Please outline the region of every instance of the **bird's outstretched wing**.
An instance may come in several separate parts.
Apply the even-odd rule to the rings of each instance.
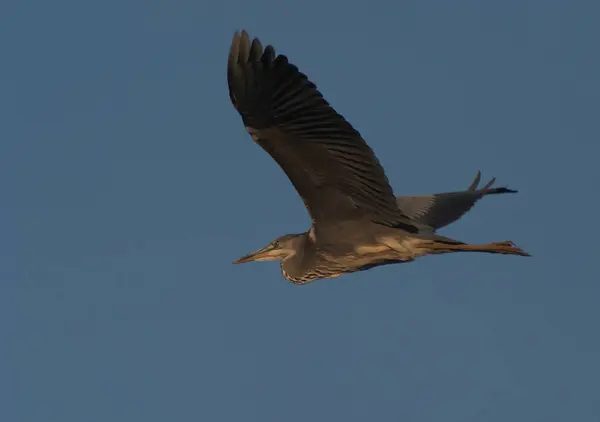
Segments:
[[[312,82],[282,55],[277,55],[271,44],[264,48],[256,37],[251,41],[245,30],[234,35],[229,55],[227,74],[230,98],[242,119],[253,140],[269,153],[285,172],[304,202],[316,225],[320,221],[368,218],[378,223],[415,232],[418,230],[398,207],[391,187],[382,167],[372,150],[353,127],[329,105]]]
[[[427,195],[409,196],[397,196],[397,202],[398,206],[406,215],[422,224],[430,227],[436,230],[448,225],[462,217],[466,213],[474,206],[476,202],[485,196],[491,194],[514,193],[518,191],[509,189],[505,187],[492,188],[496,178],[491,179],[483,188],[477,189],[481,178],[481,173],[478,171],[477,175],[472,183],[466,191],[450,192]]]

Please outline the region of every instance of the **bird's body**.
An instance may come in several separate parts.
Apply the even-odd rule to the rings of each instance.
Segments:
[[[435,231],[458,219],[485,195],[516,192],[505,188],[491,188],[494,180],[477,190],[480,174],[466,191],[418,196],[395,197],[384,171],[372,150],[356,130],[326,102],[314,84],[282,55],[276,55],[272,46],[262,47],[257,38],[251,41],[246,31],[234,35],[229,56],[227,74],[230,97],[253,140],[269,153],[284,171],[302,198],[312,219],[312,226],[308,232],[280,237],[264,248],[239,259],[235,263],[280,259],[283,277],[294,283],[301,285],[320,278],[329,278],[382,265],[411,261],[424,255],[462,251],[471,251],[523,255],[528,255],[510,242],[493,243],[486,245],[470,245],[440,235]]]
[[[281,265],[282,273],[286,279],[296,284],[303,284],[319,278],[333,278],[348,273],[365,270],[381,265],[411,261],[417,257],[423,255],[425,251],[415,247],[419,240],[411,237],[398,244],[402,246],[400,251],[392,249],[380,241],[368,242],[352,245],[343,242],[337,242],[333,244],[326,244],[322,246],[318,244],[310,245],[303,254],[305,256],[297,260],[295,256],[282,260]],[[393,236],[386,239],[394,239]]]
[[[281,260],[282,273],[286,279],[297,284],[303,284],[318,278],[333,278],[343,274],[362,270],[386,263],[407,262],[424,253],[414,246],[421,239],[415,238],[396,239],[402,233],[401,229],[390,228],[369,221],[349,220],[332,224],[317,232],[311,231],[296,235],[294,242],[298,242],[293,252]],[[385,244],[398,244],[395,250]]]

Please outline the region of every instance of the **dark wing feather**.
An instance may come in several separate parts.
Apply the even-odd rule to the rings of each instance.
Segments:
[[[481,189],[477,189],[481,176],[479,171],[475,179],[466,191],[442,193],[429,195],[407,196],[401,196],[397,197],[397,203],[404,213],[413,219],[436,230],[445,226],[459,219],[473,207],[477,201],[487,195],[493,194],[512,193],[518,192],[504,187],[492,188],[491,187],[495,181],[495,177]]]
[[[313,83],[282,55],[276,55],[272,46],[262,47],[258,39],[250,40],[246,31],[234,35],[228,61],[228,82],[231,101],[241,116],[254,141],[270,154],[287,175],[304,202],[315,223],[325,220],[353,219],[367,217],[376,222],[416,232],[416,228],[398,207],[391,187],[383,169],[371,149],[353,127],[329,105]]]

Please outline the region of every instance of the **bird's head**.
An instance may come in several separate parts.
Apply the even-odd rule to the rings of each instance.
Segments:
[[[300,246],[301,238],[302,235],[296,234],[287,234],[279,237],[265,247],[250,253],[234,261],[233,264],[239,264],[254,261],[259,261],[282,260],[296,254]]]

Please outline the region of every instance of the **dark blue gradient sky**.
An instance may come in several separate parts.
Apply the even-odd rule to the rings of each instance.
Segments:
[[[270,0],[240,1],[7,1],[0,6],[0,190],[3,200],[0,209],[0,420],[13,422],[304,421],[574,421],[600,421],[599,246],[597,225],[600,140],[600,3],[579,1],[523,1],[285,2]],[[228,98],[225,78],[226,58],[233,31],[244,27],[286,55],[314,81],[334,107],[359,129],[378,155],[398,195],[466,188],[478,169],[520,193],[487,199],[443,234],[471,242],[512,240],[533,254],[533,258],[460,254],[425,258],[296,288],[282,279],[277,263],[231,265],[231,261],[282,234],[307,230],[310,220],[291,184],[267,154],[251,141]]]

